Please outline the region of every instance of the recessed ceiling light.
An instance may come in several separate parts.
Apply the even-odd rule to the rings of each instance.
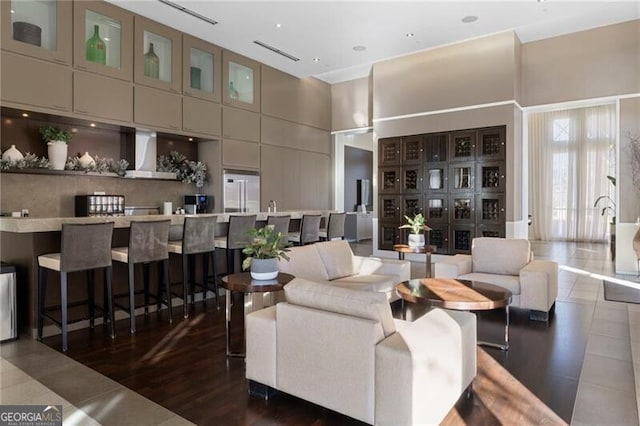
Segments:
[[[411,32],[407,33],[404,35],[409,38],[414,37],[415,34]]]
[[[90,127],[96,127],[96,124],[94,123],[90,123]]]
[[[320,58],[316,57],[314,58],[313,59],[314,62],[319,62],[320,60]]]
[[[366,50],[366,46],[361,45],[357,45],[352,48],[355,51],[359,52],[364,51]]]
[[[29,114],[27,113],[22,113],[22,117],[29,117]]]
[[[281,28],[282,26],[282,24],[278,23],[275,24],[276,28]]]
[[[473,15],[469,15],[462,18],[462,22],[465,23],[470,23],[474,22],[478,20],[478,17]]]
[[[188,141],[193,141],[194,140],[191,136],[189,139],[188,137]]]

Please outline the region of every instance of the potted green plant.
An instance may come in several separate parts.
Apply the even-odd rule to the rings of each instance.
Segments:
[[[288,250],[287,245],[284,241],[284,236],[279,232],[275,232],[275,227],[272,225],[268,225],[262,228],[253,228],[250,232],[252,238],[249,244],[241,251],[247,256],[242,265],[244,271],[251,267],[251,275],[254,280],[267,280],[276,278],[278,274],[277,263],[279,259],[290,260],[286,253]]]
[[[46,126],[39,129],[41,135],[43,139],[47,144],[48,148],[48,156],[51,168],[55,170],[64,170],[67,159],[68,143],[73,136],[72,132],[66,129],[62,129],[52,126]]]
[[[422,231],[429,231],[432,229],[426,225],[426,220],[422,213],[418,213],[412,218],[405,216],[407,223],[399,227],[399,229],[410,229],[410,232],[408,236],[408,245],[411,247],[423,247],[425,244],[425,237]]]

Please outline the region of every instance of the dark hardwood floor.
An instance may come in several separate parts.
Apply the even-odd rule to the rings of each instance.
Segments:
[[[168,324],[166,312],[137,317],[137,335],[129,335],[128,319],[117,322],[117,335],[114,341],[108,338],[105,327],[98,326],[93,330],[82,330],[70,333],[68,356],[80,362],[199,425],[235,425],[258,424],[281,425],[356,425],[360,422],[286,394],[281,393],[268,401],[249,396],[244,375],[244,360],[225,356],[225,318],[223,309],[217,310],[212,299],[205,304],[199,302],[188,320],[182,320],[181,307],[174,308],[174,324]],[[470,399],[462,398],[445,420],[443,424],[562,424],[570,421],[586,342],[586,330],[592,313],[587,306],[558,302],[555,316],[548,325],[529,321],[526,313],[513,308],[510,335],[511,349],[507,352],[489,348],[478,350],[478,376],[474,382],[474,392]],[[499,341],[504,337],[504,313],[496,311],[479,314],[479,339]],[[61,349],[60,336],[45,338],[45,343],[57,350]],[[413,306],[407,317],[419,316],[423,308]],[[398,306],[394,306],[394,314],[399,316]]]

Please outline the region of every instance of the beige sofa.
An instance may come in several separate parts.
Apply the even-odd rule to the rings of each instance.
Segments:
[[[558,264],[552,261],[534,260],[529,241],[525,239],[483,238],[474,238],[472,242],[472,254],[447,257],[435,263],[434,274],[436,278],[455,278],[480,281],[500,286],[511,291],[513,295],[511,306],[530,310],[530,320],[549,321],[549,315],[553,310],[558,291]]]
[[[385,293],[390,303],[398,298],[394,287],[399,283],[410,279],[410,263],[406,261],[355,256],[346,240],[335,240],[290,248],[288,254],[290,261],[279,261],[278,266],[280,272],[290,273],[296,277],[327,284],[359,290],[380,292]]]
[[[434,309],[412,323],[394,319],[388,302],[383,294],[337,287],[294,278],[284,289],[286,302],[249,314],[246,320],[246,372],[250,393],[267,398],[277,390],[287,393],[370,424],[382,425],[439,424],[476,376],[476,317],[470,313]]]

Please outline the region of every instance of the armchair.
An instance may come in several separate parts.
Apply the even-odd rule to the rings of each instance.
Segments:
[[[549,316],[553,311],[558,291],[558,264],[552,261],[534,260],[529,241],[525,239],[483,238],[474,238],[472,242],[472,254],[447,257],[435,263],[435,278],[454,278],[481,281],[500,286],[511,291],[513,295],[511,306],[530,310],[530,320],[549,321]]]
[[[370,424],[439,424],[476,376],[476,319],[474,314],[434,309],[412,323],[393,319],[387,298],[381,293],[337,287],[296,278],[285,286],[286,302],[249,314],[246,323],[246,376],[250,383],[250,393],[266,397],[277,390],[282,391]]]

